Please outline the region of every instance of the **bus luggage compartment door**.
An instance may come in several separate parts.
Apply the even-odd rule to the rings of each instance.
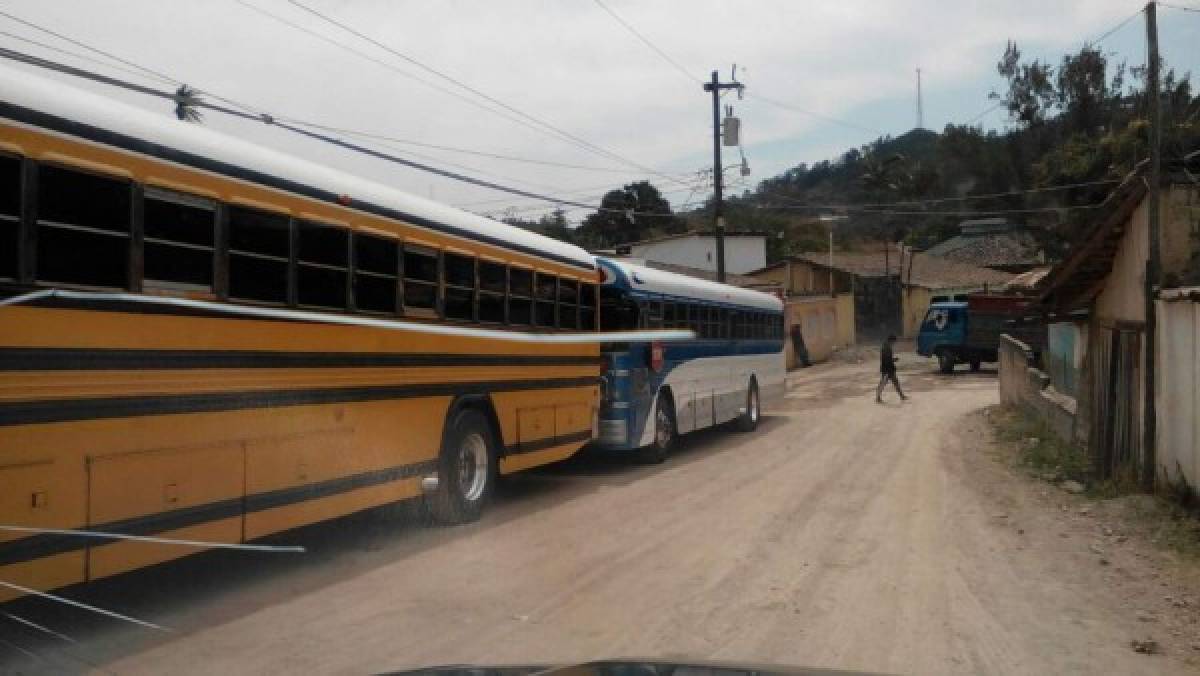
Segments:
[[[233,442],[182,448],[140,450],[89,458],[89,524],[91,528],[129,534],[236,543],[241,541],[243,532],[244,448],[241,443]],[[119,542],[90,547],[88,573],[91,580],[195,553],[196,548],[173,545],[136,542]]]

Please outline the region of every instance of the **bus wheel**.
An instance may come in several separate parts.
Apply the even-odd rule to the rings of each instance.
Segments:
[[[654,420],[655,430],[653,442],[643,450],[643,459],[647,462],[656,464],[664,462],[676,443],[677,437],[677,430],[675,422],[673,400],[668,392],[660,392],[656,402]]]
[[[442,450],[439,455],[438,487],[428,498],[430,512],[436,521],[446,524],[466,523],[479,518],[493,491],[497,473],[497,460],[490,428],[484,415],[475,409],[465,408],[459,410],[449,421]]]
[[[973,360],[969,362],[970,371],[975,372],[979,372],[981,368],[981,362],[978,360]]]
[[[945,374],[949,374],[953,372],[955,364],[955,359],[953,355],[947,351],[942,350],[938,353],[937,357],[940,371]]]
[[[737,427],[739,431],[746,432],[750,432],[756,429],[760,416],[760,404],[758,388],[754,378],[749,381],[746,398],[746,406],[745,410],[737,420]]]

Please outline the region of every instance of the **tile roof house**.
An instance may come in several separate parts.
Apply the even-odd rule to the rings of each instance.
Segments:
[[[944,241],[926,250],[928,254],[948,259],[1014,273],[1024,272],[1044,263],[1044,254],[1031,232],[1002,218],[985,218],[960,222],[960,234]]]
[[[875,339],[890,332],[906,336],[915,336],[932,297],[959,294],[1002,287],[1013,278],[1012,274],[893,246],[868,252],[802,253],[753,272],[749,276],[782,283],[789,295],[802,295],[852,293],[854,298],[856,334],[860,337]]]
[[[1144,162],[1112,191],[1068,250],[1067,256],[1046,274],[1034,291],[1053,335],[1056,329],[1071,340],[1063,340],[1060,351],[1052,341],[1043,359],[1052,386],[1062,390],[1056,364],[1062,363],[1075,406],[1073,438],[1089,448],[1094,476],[1101,479],[1132,474],[1146,482],[1163,480],[1200,484],[1200,429],[1195,422],[1200,406],[1200,261],[1200,151],[1196,152],[1180,161],[1164,161],[1158,213],[1161,279],[1148,287],[1146,278],[1150,239],[1147,168]],[[1154,359],[1148,356],[1148,310],[1154,318]],[[1154,444],[1146,448],[1148,419],[1156,420],[1149,432]],[[1145,388],[1150,381],[1154,388],[1148,397]]]

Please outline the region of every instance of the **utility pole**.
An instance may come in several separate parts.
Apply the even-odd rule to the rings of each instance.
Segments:
[[[917,120],[916,129],[923,129],[923,108],[921,84],[921,70],[918,66],[916,70],[917,80],[917,106],[916,110],[917,116]]]
[[[726,277],[725,272],[724,235],[725,225],[723,216],[722,173],[721,146],[720,95],[723,90],[731,89],[742,90],[745,86],[738,82],[724,83],[719,82],[718,71],[714,70],[711,75],[711,82],[703,84],[703,89],[712,94],[712,115],[714,158],[713,178],[714,182],[714,233],[717,261],[717,281],[723,283]]]
[[[1144,387],[1144,421],[1142,485],[1146,491],[1153,490],[1157,471],[1156,452],[1157,427],[1155,398],[1156,380],[1156,312],[1155,299],[1160,280],[1160,208],[1161,156],[1160,65],[1155,2],[1151,1],[1145,6],[1148,56],[1148,80],[1147,84],[1150,152],[1149,183],[1147,196],[1148,218],[1148,255],[1145,274]]]

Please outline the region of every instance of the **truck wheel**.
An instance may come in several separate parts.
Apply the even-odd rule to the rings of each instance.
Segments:
[[[756,379],[752,378],[749,382],[746,397],[746,408],[744,412],[737,420],[737,429],[742,432],[750,432],[757,428],[760,415],[760,405],[759,394]]]
[[[981,362],[977,360],[972,360],[969,364],[971,372],[979,372],[981,367]]]
[[[662,391],[657,399],[653,423],[655,427],[654,438],[650,445],[643,449],[641,456],[644,462],[658,464],[664,462],[676,443],[677,437],[677,429],[675,421],[673,400],[668,392]]]
[[[466,523],[479,518],[493,491],[497,473],[497,454],[488,421],[482,413],[474,409],[463,408],[447,421],[447,430],[438,461],[438,488],[427,497],[430,513],[436,521],[446,524]]]
[[[940,371],[945,374],[949,374],[953,372],[955,364],[955,359],[953,355],[946,351],[940,351],[937,356]]]

